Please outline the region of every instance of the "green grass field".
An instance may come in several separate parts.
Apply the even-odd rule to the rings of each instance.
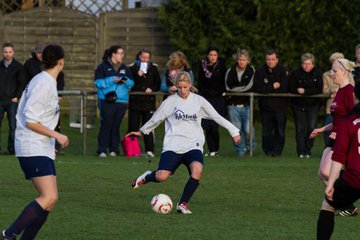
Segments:
[[[158,193],[165,193],[172,197],[174,204],[179,199],[188,176],[185,167],[180,167],[174,176],[166,182],[159,184],[148,184],[134,191],[130,186],[131,180],[148,169],[155,169],[159,158],[148,159],[144,157],[136,158],[121,157],[101,159],[95,156],[97,129],[89,130],[88,156],[82,156],[82,137],[78,129],[69,129],[64,122],[62,131],[69,136],[71,145],[65,150],[65,155],[59,157],[56,162],[60,200],[36,239],[178,239],[316,239],[316,223],[324,189],[316,174],[323,145],[322,137],[316,140],[312,159],[300,159],[296,157],[295,151],[294,128],[288,126],[286,145],[283,156],[275,158],[265,157],[260,148],[260,126],[257,126],[257,139],[258,145],[253,158],[236,158],[230,136],[221,129],[221,156],[213,158],[206,158],[203,177],[200,186],[192,199],[190,207],[194,214],[186,216],[178,214],[174,211],[167,215],[156,215],[150,208],[151,198]],[[36,197],[36,193],[29,181],[25,181],[17,160],[14,156],[0,155],[0,228],[4,228],[13,221],[26,204]],[[336,217],[336,224],[333,239],[358,239],[360,224],[359,217],[350,218]],[[157,156],[159,156],[163,127],[159,127],[156,133]],[[7,130],[2,130],[2,149],[6,148],[5,141]],[[122,128],[126,130],[126,122]]]

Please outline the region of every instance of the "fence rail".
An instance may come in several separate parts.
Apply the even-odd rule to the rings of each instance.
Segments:
[[[57,92],[61,95],[66,96],[80,96],[80,112],[81,122],[80,131],[83,135],[83,155],[85,156],[87,153],[87,119],[88,115],[87,110],[88,104],[87,100],[88,96],[92,96],[96,95],[96,91],[90,90],[65,90]],[[286,97],[290,98],[294,97],[311,98],[328,98],[331,96],[324,94],[320,94],[308,96],[287,93],[277,94],[270,94],[248,93],[235,93],[227,92],[222,95],[225,96],[248,96],[250,101],[250,115],[249,113],[250,119],[250,129],[253,129],[254,113],[254,97]],[[252,134],[250,134],[250,145],[249,154],[251,158],[253,155]],[[166,93],[160,92],[153,92],[145,95],[167,95]],[[131,92],[130,95],[144,95],[144,92]]]

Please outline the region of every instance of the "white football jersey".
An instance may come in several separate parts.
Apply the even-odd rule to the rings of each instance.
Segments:
[[[29,129],[26,125],[27,122],[32,123],[39,123],[52,130],[56,127],[59,117],[59,109],[57,88],[55,79],[45,71],[38,74],[32,79],[23,92],[18,108],[16,118],[15,143],[15,152],[17,157],[46,156],[52,159],[55,159],[55,139],[37,133]]]
[[[185,153],[191,150],[196,149],[203,151],[203,146],[205,142],[205,138],[201,124],[201,119],[205,118],[208,119],[213,120],[223,127],[227,129],[232,137],[239,135],[239,130],[227,120],[220,115],[212,106],[209,102],[202,97],[202,96],[192,93],[185,99],[181,98],[177,93],[165,99],[152,117],[140,130],[143,134],[148,134],[158,126],[161,122],[165,121],[165,133],[162,151],[173,151],[180,154]]]

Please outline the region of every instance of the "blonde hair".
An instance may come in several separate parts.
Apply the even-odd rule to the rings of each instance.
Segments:
[[[187,60],[186,56],[183,52],[179,51],[176,51],[170,54],[168,62],[166,63],[166,67],[173,70],[175,69],[179,69],[185,66],[188,69],[190,69],[190,65]]]
[[[353,71],[356,66],[354,62],[347,60],[349,59],[342,58],[340,59],[335,60],[335,62],[339,63],[340,66],[345,70],[350,73]]]
[[[180,71],[176,74],[174,82],[176,86],[179,82],[186,82],[191,84],[191,86],[190,90],[193,94],[194,93],[198,92],[198,89],[193,86],[191,80],[190,74],[188,72],[184,71]]]
[[[333,52],[335,53],[332,53],[329,59],[331,63],[333,63],[337,60],[339,59],[343,59],[344,57],[343,53],[337,52]]]

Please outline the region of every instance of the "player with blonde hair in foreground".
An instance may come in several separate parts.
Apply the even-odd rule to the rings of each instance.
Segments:
[[[154,171],[147,171],[133,180],[132,185],[134,189],[149,182],[161,182],[167,180],[170,175],[174,174],[177,168],[183,163],[187,168],[190,176],[186,184],[180,200],[177,205],[177,212],[184,214],[192,214],[188,207],[188,203],[199,185],[203,169],[203,147],[205,140],[204,134],[201,125],[201,119],[205,118],[212,120],[227,129],[236,144],[240,142],[239,130],[228,121],[220,115],[217,112],[202,96],[195,94],[196,88],[192,86],[190,76],[187,72],[179,72],[175,78],[175,85],[177,88],[177,93],[164,100],[151,119],[141,127],[139,131],[127,133],[127,136],[132,135],[141,136],[141,134],[148,134],[156,128],[161,122],[165,121],[165,134],[163,144],[163,148],[160,159],[158,169]]]

